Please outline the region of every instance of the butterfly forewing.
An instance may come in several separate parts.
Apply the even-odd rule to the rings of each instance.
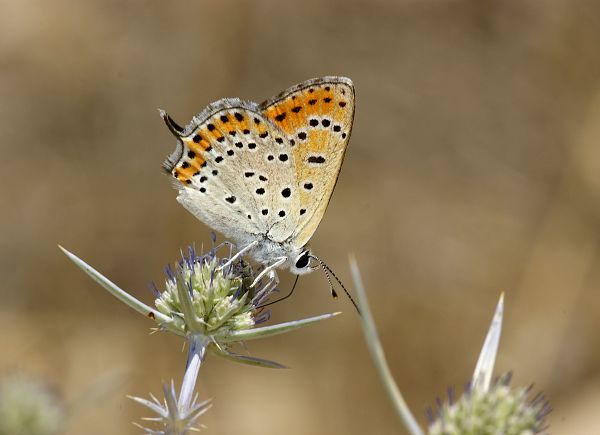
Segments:
[[[238,99],[225,99],[214,103],[194,119],[182,132],[180,148],[164,163],[166,167],[178,181],[180,193],[178,199],[188,210],[205,223],[239,243],[245,243],[257,234],[266,235],[274,225],[290,217],[289,201],[282,201],[291,197],[291,191],[294,187],[293,158],[288,141],[279,129],[263,116],[255,103],[244,102]]]
[[[286,222],[276,224],[271,231],[274,234],[287,235],[287,239],[297,246],[304,246],[312,236],[321,220],[334,189],[351,132],[354,113],[354,89],[351,80],[343,77],[326,77],[308,81],[291,88],[261,105],[264,115],[284,132],[293,151],[296,191],[293,212],[298,218],[291,233]]]

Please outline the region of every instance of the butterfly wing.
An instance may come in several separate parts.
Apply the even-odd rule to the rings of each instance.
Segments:
[[[177,149],[162,165],[176,179],[175,184],[179,191],[178,201],[201,221],[242,245],[263,237],[278,243],[288,242],[294,247],[302,247],[311,237],[321,220],[335,186],[350,134],[354,111],[354,89],[350,79],[339,77],[326,77],[307,81],[291,88],[260,105],[235,99],[224,99],[210,105],[183,129],[179,127],[163,112],[163,117],[178,139]]]
[[[223,99],[209,106],[184,129],[176,126],[166,113],[163,117],[174,133],[179,137],[177,149],[162,165],[176,179],[175,183],[179,193],[177,200],[200,220],[242,246],[268,234],[270,229],[278,223],[289,218],[289,203],[294,185],[293,157],[290,144],[279,128],[264,116],[256,103],[242,101],[238,99]]]
[[[261,104],[260,108],[265,117],[278,127],[284,134],[292,150],[295,176],[294,185],[295,189],[292,210],[295,220],[289,219],[276,223],[270,231],[277,239],[290,241],[296,247],[303,247],[313,235],[323,216],[336,184],[351,132],[354,114],[355,100],[353,83],[350,79],[342,77],[324,77],[307,81],[288,89],[277,96]]]

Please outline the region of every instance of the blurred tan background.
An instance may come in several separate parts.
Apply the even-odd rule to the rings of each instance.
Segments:
[[[311,246],[351,286],[347,255],[356,252],[392,370],[413,411],[424,422],[424,410],[451,385],[460,390],[471,374],[500,291],[506,291],[506,313],[497,371],[515,370],[514,384],[534,383],[553,403],[550,432],[560,434],[600,433],[600,279],[598,249],[600,231],[600,3],[592,0],[420,1],[89,1],[0,1],[0,173],[1,229],[0,375],[27,373],[43,378],[67,401],[70,412],[65,434],[139,434],[130,422],[149,413],[124,395],[160,394],[163,379],[180,381],[185,357],[178,339],[166,334],[148,335],[151,323],[116,301],[66,259],[56,247],[59,242],[149,304],[148,282],[162,283],[164,265],[176,259],[181,246],[210,242],[209,230],[175,202],[176,194],[159,165],[175,144],[155,109],[164,108],[182,125],[211,101],[231,95],[259,102],[302,80],[328,74],[348,75],[355,81],[357,96],[355,126],[338,187]],[[251,354],[285,363],[292,370],[270,371],[208,358],[199,385],[201,398],[214,397],[215,405],[203,419],[209,434],[403,434],[371,365],[355,313],[346,299],[331,301],[325,276],[319,272],[301,279],[295,297],[272,308],[274,322],[342,309],[343,317],[298,332],[248,344]],[[282,271],[283,288],[290,288],[291,276]]]

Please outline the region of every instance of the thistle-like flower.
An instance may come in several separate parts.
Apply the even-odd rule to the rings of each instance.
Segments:
[[[429,409],[428,416],[430,425],[428,431],[429,435],[447,435],[470,434],[493,435],[497,434],[516,435],[530,435],[542,432],[547,426],[545,418],[551,410],[549,403],[539,394],[532,398],[530,395],[531,387],[511,389],[509,385],[511,377],[510,373],[501,376],[495,383],[491,381],[501,334],[504,303],[504,296],[501,295],[483,346],[469,387],[456,402],[450,390],[446,404],[438,401],[436,413]]]
[[[60,247],[63,252],[79,267],[114,296],[141,314],[156,322],[159,330],[168,331],[185,338],[189,342],[200,342],[212,352],[239,362],[273,368],[282,368],[282,365],[274,362],[232,353],[229,349],[233,343],[256,339],[288,332],[341,314],[337,312],[263,327],[255,327],[269,318],[270,313],[261,311],[260,306],[273,292],[279,281],[274,270],[250,289],[250,283],[254,282],[254,274],[250,265],[239,260],[236,255],[229,258],[217,258],[215,249],[198,256],[191,247],[177,264],[174,271],[170,266],[166,268],[167,277],[166,290],[162,293],[154,288],[157,297],[155,301],[156,308],[151,307],[130,295],[82,260],[65,249]]]
[[[167,279],[163,293],[154,288],[156,296],[155,303],[157,311],[170,319],[168,325],[161,322],[161,326],[186,337],[202,337],[210,349],[221,355],[236,358],[241,357],[228,352],[231,342],[239,341],[236,334],[249,330],[268,319],[270,313],[262,310],[259,305],[265,302],[278,284],[277,275],[273,272],[254,287],[249,286],[254,279],[252,267],[241,260],[220,260],[216,257],[214,249],[198,256],[193,248],[189,247],[176,266],[174,271],[169,265],[166,269]],[[279,365],[261,360],[243,357],[239,362],[250,362],[274,367]]]
[[[189,431],[194,431],[199,425],[197,421],[201,415],[205,413],[211,406],[210,399],[199,403],[196,395],[189,407],[182,412],[178,403],[175,387],[172,381],[170,387],[163,384],[163,389],[165,397],[162,404],[154,395],[151,395],[152,400],[129,396],[133,400],[145,406],[156,413],[159,417],[147,418],[142,419],[148,421],[153,421],[162,423],[163,429],[158,430],[154,430],[135,423],[135,425],[144,430],[144,434],[157,435],[161,435],[184,434]]]
[[[41,384],[22,375],[2,380],[0,384],[0,435],[51,435],[59,433],[60,428],[63,424],[64,416],[63,409],[57,398],[53,395]]]
[[[281,368],[285,366],[275,362],[232,352],[231,348],[236,343],[283,333],[335,316],[338,312],[269,326],[256,327],[269,318],[270,313],[262,308],[278,284],[278,277],[274,271],[255,277],[252,268],[241,260],[239,253],[230,258],[218,259],[215,248],[198,256],[193,248],[189,248],[174,268],[166,267],[167,277],[164,292],[154,288],[156,295],[155,308],[149,306],[133,297],[76,256],[61,247],[64,253],[80,268],[112,294],[133,309],[156,322],[159,330],[168,331],[185,338],[189,348],[188,359],[179,397],[176,397],[174,385],[165,389],[164,406],[152,396],[152,401],[140,398],[132,398],[157,413],[158,417],[147,419],[162,422],[162,430],[145,428],[147,434],[183,435],[196,426],[198,417],[208,408],[208,402],[198,403],[194,390],[201,365],[208,351],[237,362],[271,368]]]
[[[430,411],[428,416],[430,423],[428,434],[433,435],[459,435],[466,434],[489,435],[503,434],[508,435],[526,435],[539,433],[547,428],[545,418],[550,411],[550,406],[541,394],[531,398],[531,388],[521,388],[511,389],[509,385],[511,376],[509,372],[491,385],[489,390],[485,392],[480,389],[468,389],[456,402],[450,392],[448,396],[448,401],[444,403],[439,403],[436,412]]]

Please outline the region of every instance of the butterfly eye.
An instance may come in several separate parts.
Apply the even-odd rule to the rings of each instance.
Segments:
[[[310,258],[309,256],[309,252],[305,250],[305,252],[301,254],[301,255],[296,262],[295,267],[299,269],[302,269],[308,266]]]

